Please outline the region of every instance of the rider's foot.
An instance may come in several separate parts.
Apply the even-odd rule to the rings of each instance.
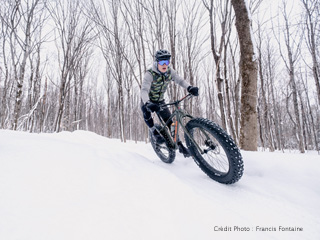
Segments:
[[[158,130],[155,128],[154,130],[153,128],[152,134],[153,132],[153,136],[157,144],[163,144],[165,141],[164,137],[160,134]]]
[[[178,143],[179,152],[183,154],[185,158],[190,157],[190,154],[187,148],[183,145],[181,141],[179,142]]]

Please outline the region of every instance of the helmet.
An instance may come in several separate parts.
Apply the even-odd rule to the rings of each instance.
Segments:
[[[165,60],[170,60],[171,56],[170,52],[166,50],[162,49],[161,49],[157,51],[155,55],[155,59],[156,61]]]

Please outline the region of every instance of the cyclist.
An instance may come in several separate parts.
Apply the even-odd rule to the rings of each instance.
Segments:
[[[170,82],[173,81],[177,84],[186,89],[190,93],[195,96],[198,96],[198,87],[194,87],[189,84],[176,73],[176,71],[169,66],[170,62],[171,55],[169,51],[161,49],[155,53],[155,60],[152,67],[145,73],[143,82],[141,88],[141,109],[143,113],[144,119],[146,123],[151,130],[157,143],[160,144],[164,143],[164,139],[154,125],[151,113],[154,112],[158,112],[161,118],[166,122],[169,118],[171,114],[169,109],[166,107],[162,107],[161,110],[159,105],[165,103],[164,99],[164,95]],[[185,157],[189,157],[190,155],[187,149],[183,145],[180,139],[178,142],[179,152],[183,154]],[[168,123],[169,129],[172,121]]]

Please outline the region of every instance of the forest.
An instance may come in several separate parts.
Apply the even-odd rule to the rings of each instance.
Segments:
[[[170,66],[192,85],[199,87],[200,96],[184,103],[184,108],[195,116],[207,118],[219,124],[239,143],[241,130],[241,97],[247,86],[243,82],[239,66],[240,50],[235,13],[230,0],[25,0],[0,0],[0,128],[37,133],[83,130],[90,131],[109,138],[117,138],[124,142],[128,140],[147,141],[148,133],[140,108],[140,87],[145,73],[153,63],[155,50],[166,49],[172,54]],[[316,0],[273,1],[261,0],[246,0],[250,16],[255,53],[253,61],[257,62],[257,92],[253,98],[257,100],[257,127],[259,148],[270,151],[290,149],[297,149],[302,153],[308,150],[320,150],[320,14],[320,2]],[[167,92],[167,101],[183,97],[187,91],[172,83]]]

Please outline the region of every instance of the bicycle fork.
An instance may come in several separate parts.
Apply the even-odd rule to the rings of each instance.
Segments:
[[[184,132],[188,137],[192,143],[197,148],[201,155],[205,154],[212,150],[215,150],[216,148],[215,144],[212,141],[206,132],[201,129],[200,130],[204,135],[206,139],[205,141],[205,145],[209,148],[201,150],[202,149],[194,139],[191,135],[190,133],[181,122],[178,123],[180,123],[184,131]]]

